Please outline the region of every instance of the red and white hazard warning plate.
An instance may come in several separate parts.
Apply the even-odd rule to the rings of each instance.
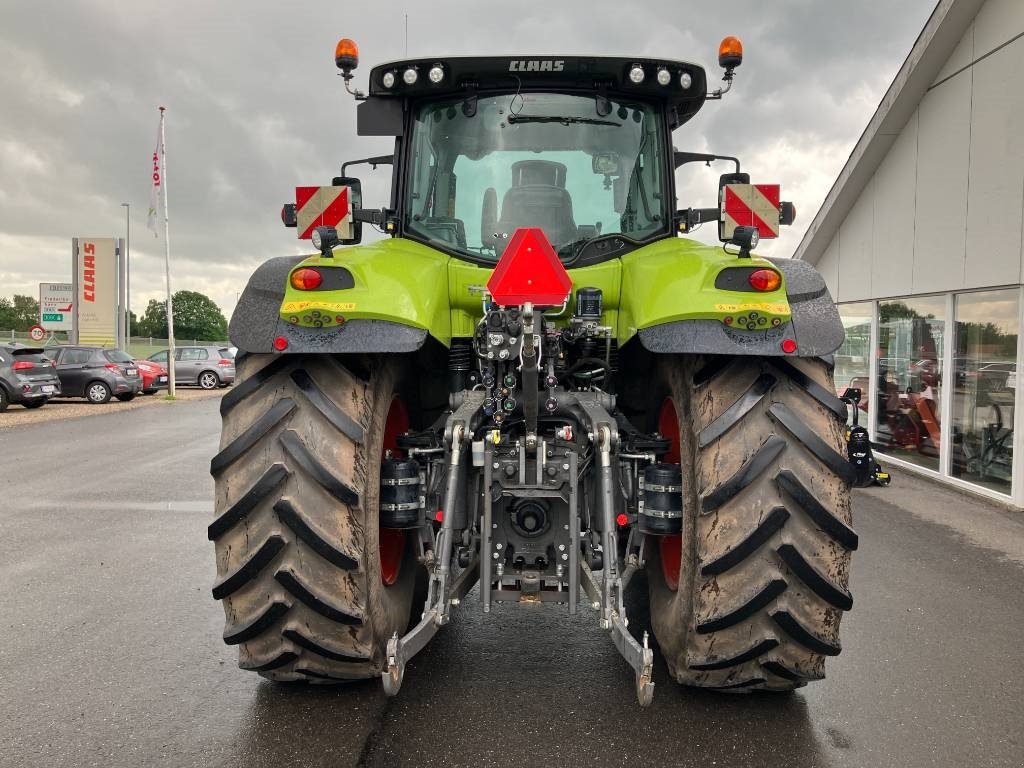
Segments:
[[[737,226],[756,226],[761,239],[779,237],[780,215],[780,184],[727,184],[722,187],[720,235],[723,240],[729,240]]]
[[[341,240],[349,239],[353,236],[350,203],[349,186],[330,186],[328,187],[296,187],[296,228],[299,239],[310,239],[315,228],[321,226],[335,227]]]

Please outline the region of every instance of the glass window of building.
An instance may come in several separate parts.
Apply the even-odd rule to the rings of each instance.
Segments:
[[[950,382],[953,388],[951,421],[952,435],[951,475],[1008,494],[1011,490],[1014,408],[1017,382],[1018,306],[1018,289],[961,294],[956,297],[953,375]]]
[[[837,394],[841,394],[848,388],[860,389],[862,395],[860,406],[863,411],[869,411],[868,396],[869,387],[870,333],[873,310],[873,302],[860,302],[839,305],[838,309],[845,332],[844,344],[834,354],[835,364],[834,381]]]
[[[909,298],[879,303],[878,387],[877,401],[869,407],[874,413],[877,442],[881,443],[886,454],[904,459],[936,471],[940,470],[939,455],[943,415],[940,408],[943,380],[942,361],[943,339],[945,328],[945,296]]]

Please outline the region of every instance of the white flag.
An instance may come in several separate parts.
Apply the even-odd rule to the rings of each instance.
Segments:
[[[158,237],[158,230],[157,217],[158,207],[163,198],[163,157],[162,134],[158,127],[157,145],[152,157],[152,174],[150,198],[148,213],[147,227],[154,232],[154,237]]]

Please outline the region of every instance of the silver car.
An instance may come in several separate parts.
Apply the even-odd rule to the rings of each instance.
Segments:
[[[212,345],[208,346],[192,346],[176,347],[175,354],[174,369],[176,384],[195,385],[210,390],[227,386],[233,383],[235,378],[235,365],[234,356],[229,346]],[[168,365],[168,349],[152,354],[148,359],[166,366]]]

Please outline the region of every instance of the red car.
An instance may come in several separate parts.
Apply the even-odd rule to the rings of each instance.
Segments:
[[[148,395],[154,394],[157,391],[168,387],[168,373],[166,368],[162,365],[146,359],[137,359],[135,363],[143,380],[142,393]]]

